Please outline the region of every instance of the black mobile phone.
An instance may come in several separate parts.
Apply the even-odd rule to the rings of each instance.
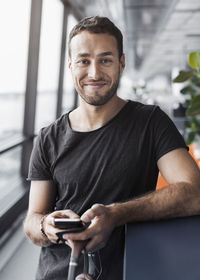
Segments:
[[[65,231],[57,232],[56,234],[58,237],[57,243],[61,242],[62,243],[64,244],[66,240],[63,239],[63,234],[68,233],[78,233],[83,231],[88,227],[90,223],[85,224],[79,219],[60,218],[55,218],[54,221],[56,227],[60,229],[62,229]]]
[[[65,230],[72,229],[84,229],[85,227],[84,223],[79,219],[62,218],[55,218],[54,221],[56,227],[60,229],[67,229]]]

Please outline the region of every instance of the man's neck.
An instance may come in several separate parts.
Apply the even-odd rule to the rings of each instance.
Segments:
[[[104,105],[100,106],[96,106],[90,105],[88,104],[83,101],[81,101],[80,106],[69,114],[69,118],[71,127],[73,130],[80,131],[91,131],[97,129],[101,127],[114,117],[123,107],[123,106],[128,102],[116,96],[114,96],[109,102]]]

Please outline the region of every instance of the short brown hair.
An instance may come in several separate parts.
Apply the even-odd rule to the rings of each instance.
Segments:
[[[68,46],[68,50],[69,58],[71,55],[70,44],[73,37],[79,33],[83,31],[87,31],[93,33],[106,33],[115,37],[117,42],[117,46],[120,59],[123,53],[123,36],[120,30],[115,26],[113,22],[110,21],[107,17],[93,16],[91,17],[87,17],[83,19],[77,24],[75,25],[71,31],[69,37]]]

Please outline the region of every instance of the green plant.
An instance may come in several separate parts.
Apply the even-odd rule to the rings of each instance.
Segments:
[[[186,102],[188,106],[186,113],[187,119],[185,123],[186,129],[186,140],[187,144],[190,144],[194,142],[199,140],[200,136],[200,53],[196,51],[189,53],[189,56],[188,61],[190,68],[191,66],[192,70],[185,71],[181,70],[178,76],[172,81],[175,83],[180,83],[188,81],[188,83],[181,91],[182,94],[187,95]]]

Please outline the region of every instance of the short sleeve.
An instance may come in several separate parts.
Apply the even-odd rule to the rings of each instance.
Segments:
[[[180,148],[184,148],[188,150],[189,150],[182,136],[178,130],[173,122],[166,113],[165,113],[158,107],[157,106],[152,117],[154,136],[154,145],[156,156],[156,161],[160,158],[165,154],[173,150]]]
[[[50,170],[50,166],[47,154],[48,153],[44,151],[48,149],[45,146],[46,143],[44,143],[44,133],[43,129],[42,129],[36,139],[31,155],[29,165],[29,169],[28,176],[27,180],[52,180],[52,175]]]

